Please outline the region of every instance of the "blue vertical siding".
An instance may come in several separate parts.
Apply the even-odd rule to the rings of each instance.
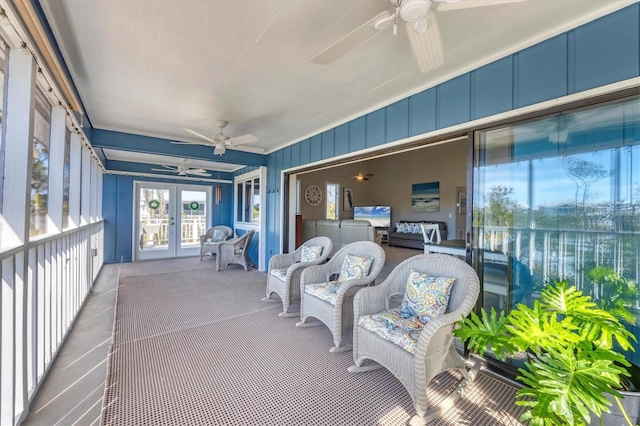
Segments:
[[[409,135],[409,99],[404,99],[391,105],[386,108],[385,125],[385,129],[386,133],[385,138],[385,142],[389,142],[407,138]]]
[[[443,83],[437,87],[437,105],[436,122],[438,128],[444,128],[469,121],[470,119],[470,74],[468,73]]]
[[[334,145],[334,129],[330,130],[322,133],[321,138],[322,143],[321,154],[323,159],[331,158],[335,156]]]
[[[326,136],[330,131],[295,144],[291,151],[293,158],[290,165],[295,166],[299,148],[299,166],[328,158],[331,139],[333,144],[333,156],[346,154],[412,136],[418,135],[518,108],[554,99],[566,95],[635,77],[640,74],[640,5],[636,3],[619,11],[450,80],[405,99],[343,124],[333,129],[332,138]],[[267,263],[270,256],[279,252],[281,236],[279,232],[281,220],[280,201],[282,192],[269,194],[266,208],[269,219],[269,232],[267,236]],[[268,168],[277,167],[268,175],[269,185],[279,185],[282,166],[270,161]]]
[[[334,150],[335,156],[343,155],[349,152],[349,124],[344,124],[335,128],[334,139]]]
[[[518,67],[516,71],[518,75],[518,107],[535,104],[547,100],[567,95],[568,91],[567,82],[567,35],[561,35],[518,53]]]
[[[112,263],[116,261],[116,238],[118,237],[117,226],[117,213],[118,209],[117,202],[117,176],[106,174],[103,177],[103,192],[102,215],[104,222],[104,261]]]
[[[365,117],[361,117],[356,119],[349,122],[349,152],[357,151],[366,148],[365,135],[366,137],[365,122]]]
[[[640,49],[640,18],[639,5],[636,4],[575,29],[575,91],[581,91],[624,80],[635,77],[639,75],[640,63],[638,59],[638,53]]]
[[[380,145],[385,142],[385,120],[386,112],[384,108],[365,115],[365,146],[368,148]]]
[[[314,162],[322,160],[322,139],[321,135],[317,135],[310,138],[310,162]]]
[[[432,88],[412,96],[409,99],[409,136],[413,136],[429,132],[436,129],[436,88]]]
[[[117,184],[115,196],[116,216],[116,221],[115,225],[117,230],[115,245],[115,257],[113,261],[118,262],[122,261],[126,262],[130,262],[132,258],[133,216],[132,210],[133,206],[133,178],[129,176],[124,176],[116,175]],[[103,193],[103,206],[105,203],[105,198]]]
[[[513,61],[512,57],[508,57],[478,69],[472,73],[472,89],[473,87],[471,110],[471,118],[476,119],[504,112],[513,109]]]

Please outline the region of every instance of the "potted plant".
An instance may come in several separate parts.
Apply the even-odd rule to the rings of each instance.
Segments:
[[[516,404],[529,408],[519,419],[534,425],[581,425],[591,423],[591,413],[598,418],[608,411],[612,403],[606,396],[610,394],[618,404],[622,396],[620,392],[621,378],[629,376],[627,369],[631,364],[613,348],[615,343],[623,350],[633,350],[631,342],[637,340],[613,314],[599,308],[586,296],[563,280],[544,288],[532,308],[521,304],[506,316],[502,313],[498,316],[492,307],[490,315],[483,309],[480,317],[474,313],[460,323],[461,327],[454,331],[454,335],[468,342],[470,349],[482,355],[488,350],[492,350],[497,358],[502,360],[521,352],[526,353],[527,360],[518,377],[527,387],[518,390]],[[634,425],[627,416],[625,423]]]

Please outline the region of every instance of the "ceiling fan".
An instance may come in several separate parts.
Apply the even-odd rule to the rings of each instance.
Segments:
[[[365,173],[359,172],[358,174],[351,176],[347,176],[355,179],[359,181],[368,181],[370,177],[374,176],[374,174],[372,173]]]
[[[181,176],[195,175],[196,176],[207,177],[211,176],[205,169],[199,168],[190,168],[186,163],[188,159],[183,159],[181,164],[177,166],[165,165],[161,165],[162,169],[154,168],[150,170],[165,172],[170,171],[176,173]]]
[[[220,120],[216,121],[216,125],[219,130],[212,138],[206,136],[194,130],[185,127],[184,130],[207,141],[205,142],[171,142],[177,144],[196,144],[214,147],[214,155],[223,155],[226,151],[227,148],[249,152],[258,153],[264,152],[264,150],[259,148],[244,146],[246,144],[258,141],[256,137],[250,134],[237,137],[231,138],[223,134],[223,129],[229,122]]]
[[[329,64],[353,49],[373,38],[388,28],[393,27],[393,34],[397,35],[397,22],[399,17],[404,22],[414,58],[421,73],[425,73],[441,66],[445,63],[445,56],[439,28],[434,10],[430,10],[433,3],[438,3],[438,12],[484,6],[488,6],[525,1],[527,0],[389,0],[395,8],[395,12],[384,11],[359,27],[313,58],[312,62],[320,64]]]

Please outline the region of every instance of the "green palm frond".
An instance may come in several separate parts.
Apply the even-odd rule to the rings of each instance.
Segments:
[[[488,315],[483,309],[480,317],[474,314],[465,320],[460,328],[454,332],[456,336],[469,341],[469,347],[482,355],[490,346],[500,360],[516,351],[527,351],[529,358],[518,377],[527,387],[518,390],[516,404],[529,409],[519,418],[533,426],[568,425],[584,425],[590,422],[591,414],[598,416],[609,411],[610,402],[605,395],[621,396],[619,390],[622,376],[631,376],[626,369],[630,364],[623,355],[614,350],[614,342],[624,350],[633,350],[631,342],[636,341],[635,337],[616,316],[599,308],[586,296],[566,282],[560,282],[545,288],[532,308],[521,304],[506,316],[502,313],[498,316],[493,308]]]
[[[458,329],[454,330],[453,335],[467,341],[471,350],[477,350],[481,357],[490,347],[499,359],[504,360],[506,355],[513,353],[514,348],[509,342],[510,335],[505,327],[507,319],[502,311],[499,316],[493,307],[490,315],[483,309],[481,312],[481,319],[477,314],[473,313],[463,321],[464,326]]]

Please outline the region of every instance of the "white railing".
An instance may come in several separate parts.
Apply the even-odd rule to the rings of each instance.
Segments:
[[[612,269],[619,274],[640,283],[640,232],[625,232],[545,229],[490,227],[479,228],[476,248],[493,252],[502,252],[525,262],[533,275],[545,282],[556,278],[563,279],[570,278],[580,290],[585,283],[585,266],[601,265]]]
[[[181,227],[180,234],[182,243],[200,243],[200,236],[205,234],[207,230],[206,225],[206,217],[202,215],[190,215],[181,218]],[[143,246],[147,244],[149,238],[156,238],[153,244],[160,245],[167,244],[168,240],[168,219],[144,219],[142,226],[143,229],[153,227],[157,227],[151,232],[147,232],[142,241]]]
[[[33,241],[20,247],[0,254],[0,275],[2,279],[0,298],[2,313],[0,324],[0,384],[0,424],[5,425],[19,424],[26,416],[30,402],[46,374],[90,291],[103,263],[103,222],[97,222],[79,228]]]

